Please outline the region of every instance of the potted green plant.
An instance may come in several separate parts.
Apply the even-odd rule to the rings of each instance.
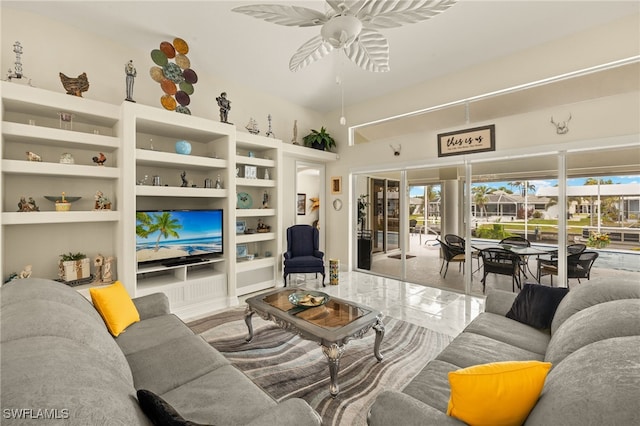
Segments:
[[[75,253],[70,252],[65,254],[60,255],[59,268],[59,275],[61,279],[67,282],[90,277],[90,259],[84,254],[79,252]]]
[[[309,146],[321,150],[330,151],[331,148],[336,146],[335,139],[327,133],[325,128],[321,127],[320,131],[314,130],[316,129],[311,129],[311,133],[303,137],[303,141],[305,146]]]

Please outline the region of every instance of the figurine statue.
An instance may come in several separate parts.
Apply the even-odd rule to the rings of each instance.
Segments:
[[[186,187],[188,186],[188,182],[186,176],[186,171],[182,171],[181,175],[180,173],[181,181],[181,187]]]
[[[82,92],[86,92],[90,87],[86,72],[84,72],[77,77],[69,77],[61,72],[59,74],[61,82],[66,91],[67,94],[82,97]]]
[[[106,197],[104,195],[101,191],[97,191],[94,197],[95,201],[94,208],[94,210],[110,210],[111,208],[111,204],[110,200]]]
[[[260,133],[259,128],[258,130],[257,122],[252,118],[251,117],[248,123],[245,127],[248,131],[251,135],[252,134],[256,135]]]
[[[18,212],[26,212],[39,211],[39,207],[36,205],[35,200],[31,197],[30,196],[28,202],[25,198],[27,197],[22,196],[18,204],[19,209]]]
[[[266,209],[269,208],[269,195],[267,191],[265,190],[263,194],[262,204],[262,208]]]
[[[18,279],[25,279],[31,277],[32,273],[32,265],[26,265],[23,270],[22,270],[18,276]]]
[[[26,153],[28,161],[37,162],[41,162],[42,160],[41,156],[31,151],[26,151]]]
[[[215,97],[220,110],[220,121],[224,123],[233,124],[228,122],[228,114],[231,108],[231,102],[227,98],[226,92],[222,92],[219,97]]]
[[[293,133],[292,143],[295,145],[298,145],[297,138],[297,131],[298,133],[297,124],[297,120],[294,120]]]
[[[220,174],[218,174],[217,177],[215,184],[215,188],[218,189],[222,189],[222,183]]]
[[[105,259],[103,255],[99,254],[98,254],[94,260],[95,272],[95,278],[94,283],[98,283],[102,282],[103,273],[104,261]]]
[[[126,84],[126,96],[125,100],[136,103],[132,96],[133,96],[133,90],[134,80],[137,75],[137,71],[133,64],[133,60],[129,60],[129,62],[125,64]]]
[[[98,165],[99,166],[103,166],[107,159],[107,157],[103,154],[105,153],[100,152],[98,156],[96,156],[92,157],[92,161]]]
[[[104,259],[104,265],[102,273],[102,282],[105,283],[111,283],[114,281],[113,272],[113,264],[115,260],[114,257],[110,256]]]
[[[29,79],[24,75],[21,60],[21,56],[23,52],[23,49],[20,42],[16,41],[13,46],[13,51],[15,54],[15,71],[10,70],[9,68],[7,78],[9,82],[16,80],[16,81],[25,82],[32,87],[31,79]]]
[[[271,137],[275,138],[275,136],[272,130],[272,117],[270,113],[268,116],[268,130],[266,134],[264,135],[267,137]]]

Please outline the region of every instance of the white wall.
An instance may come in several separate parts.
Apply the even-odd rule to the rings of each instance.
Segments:
[[[137,69],[133,97],[139,103],[161,108],[160,98],[163,93],[159,85],[149,77],[149,69],[154,65],[150,57],[150,51],[158,46],[149,46],[149,51],[139,51],[35,14],[1,7],[1,66],[3,80],[7,70],[14,68],[15,55],[12,43],[20,40],[24,51],[22,58],[24,74],[31,79],[36,87],[64,93],[58,73],[62,72],[72,78],[86,71],[91,87],[82,97],[120,105],[126,96],[124,65],[132,59]],[[215,120],[219,120],[219,110],[215,98],[225,90],[232,103],[229,118],[240,131],[246,131],[245,126],[252,117],[260,122],[260,129],[263,133],[267,130],[266,117],[271,113],[273,130],[278,140],[291,141],[294,120],[298,120],[298,129],[314,128],[323,121],[322,115],[314,111],[300,107],[287,101],[226,81],[199,68],[190,54],[194,69],[199,75],[189,107],[193,115]]]

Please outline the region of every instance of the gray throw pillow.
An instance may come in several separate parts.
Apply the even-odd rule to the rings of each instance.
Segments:
[[[527,283],[523,288],[516,298],[506,317],[528,325],[538,329],[550,329],[554,315],[559,304],[569,290],[568,288],[557,288],[549,287],[539,284],[533,284]]]

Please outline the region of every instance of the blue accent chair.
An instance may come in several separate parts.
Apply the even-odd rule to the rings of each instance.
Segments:
[[[319,230],[309,225],[295,225],[287,228],[287,250],[284,254],[284,284],[286,288],[288,275],[292,273],[316,273],[316,278],[318,273],[322,273],[322,280],[323,288],[325,285],[325,277],[324,254],[319,248]]]

